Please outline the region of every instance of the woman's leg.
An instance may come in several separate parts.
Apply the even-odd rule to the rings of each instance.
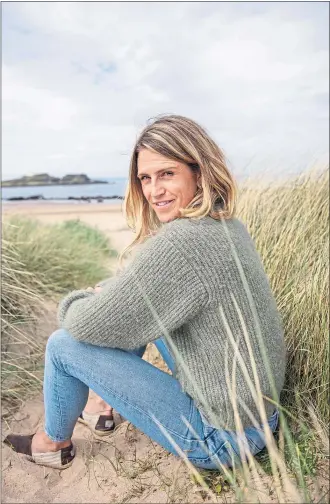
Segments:
[[[112,414],[112,407],[109,405],[99,396],[91,389],[89,389],[89,394],[87,403],[84,409],[84,412],[93,415],[106,415],[111,416]]]
[[[113,408],[109,405],[99,396],[95,392],[90,389],[87,403],[84,409],[84,413],[94,414],[101,413],[110,417],[112,413]],[[154,342],[167,366],[173,373],[175,365],[174,366],[174,361],[163,338],[160,338]],[[130,352],[142,358],[145,352],[146,346],[142,346]]]
[[[97,394],[91,389],[89,389],[89,394],[87,403],[81,415],[82,419],[80,421],[84,423],[96,434],[101,435],[109,435],[113,431],[114,427],[113,410],[112,406],[108,404]],[[146,347],[146,346],[131,351],[142,358]]]
[[[203,421],[191,397],[183,392],[178,381],[168,374],[163,372],[142,359],[134,353],[112,348],[99,347],[76,341],[66,330],[58,330],[52,334],[47,343],[44,385],[45,415],[45,432],[48,438],[55,442],[62,442],[70,439],[76,422],[87,401],[89,387],[138,428],[171,452],[177,453],[171,442],[157,424],[157,420],[179,447],[193,462],[208,466],[212,465],[199,440],[204,440]],[[191,424],[197,436],[191,432],[183,418]]]

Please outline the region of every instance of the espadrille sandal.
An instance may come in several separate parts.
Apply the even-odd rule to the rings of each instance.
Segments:
[[[87,426],[93,433],[99,436],[105,436],[110,434],[114,430],[115,426],[113,417],[112,413],[108,415],[90,414],[83,411],[77,420]]]
[[[4,443],[12,448],[16,452],[25,455],[28,460],[37,464],[52,468],[61,470],[70,467],[75,457],[75,448],[72,443],[69,447],[63,448],[55,452],[46,452],[44,453],[32,452],[31,448],[33,435],[20,435],[10,434],[5,438]]]

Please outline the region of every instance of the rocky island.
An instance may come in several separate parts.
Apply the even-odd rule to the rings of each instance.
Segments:
[[[91,180],[87,175],[83,174],[70,174],[65,176],[61,178],[51,176],[46,173],[45,173],[35,175],[27,176],[20,177],[22,178],[3,181],[1,183],[2,187],[15,187],[38,186],[61,185],[74,185],[97,184],[108,184],[109,182],[105,181],[95,180]]]

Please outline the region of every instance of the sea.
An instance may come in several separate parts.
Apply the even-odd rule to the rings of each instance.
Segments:
[[[115,196],[120,198],[108,199],[103,200],[105,203],[118,205],[122,202],[128,182],[128,178],[113,178],[93,179],[96,180],[103,180],[109,183],[107,184],[66,185],[13,187],[5,187],[1,188],[1,197],[2,201],[10,203],[9,198],[15,198],[20,197],[27,198],[33,196],[43,196],[44,200],[36,200],[41,202],[48,200],[53,203],[69,203],[76,204],[82,201],[67,199],[70,197],[81,198]],[[97,199],[93,199],[90,203],[97,203]]]

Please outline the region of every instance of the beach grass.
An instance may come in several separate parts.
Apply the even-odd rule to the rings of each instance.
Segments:
[[[287,375],[279,406],[280,422],[276,436],[266,429],[266,449],[255,457],[248,455],[242,467],[231,470],[221,467],[211,475],[197,470],[181,455],[202,495],[216,502],[220,493],[231,488],[235,493],[236,502],[326,502],[316,489],[317,500],[313,500],[310,490],[310,477],[317,488],[316,469],[329,455],[329,440],[327,435],[329,380],[329,341],[328,337],[329,319],[329,174],[327,166],[324,170],[313,170],[275,185],[256,179],[248,181],[240,189],[237,216],[245,223],[255,242],[271,284],[283,320],[288,356]],[[3,299],[7,316],[12,313],[15,320],[24,321],[38,312],[37,308],[50,295],[55,297],[71,288],[92,285],[102,278],[102,272],[96,268],[97,258],[106,257],[110,254],[102,235],[88,229],[78,221],[47,228],[28,220],[25,230],[19,231],[24,225],[16,220],[8,233],[4,233],[4,247],[7,259],[7,277]],[[66,241],[61,236],[67,232],[67,239],[76,233],[80,255],[70,262],[66,254],[59,255],[54,262],[47,262],[43,256],[53,250],[55,256]],[[253,394],[263,416],[258,375],[254,374]],[[34,258],[28,244],[34,236],[38,244],[33,248],[42,256]],[[85,256],[92,242],[96,255]],[[238,353],[234,366],[245,366]],[[74,253],[77,243],[73,237],[69,249]],[[228,344],[236,344],[228,328]],[[237,431],[241,430],[240,419],[235,417]],[[227,387],[235,388],[228,375]],[[148,300],[151,310],[153,300]],[[252,367],[256,370],[251,354]],[[71,271],[75,263],[78,269]],[[245,334],[247,343],[250,335]],[[54,245],[54,236],[58,242]]]
[[[267,422],[262,390],[252,345],[239,305],[232,294],[233,300],[242,329],[249,355],[242,356],[235,338],[226,320],[220,301],[219,308],[226,331],[226,346],[233,346],[235,358],[231,363],[225,358],[227,389],[232,401],[239,448],[242,463],[236,466],[235,461],[237,454],[233,453],[233,469],[228,469],[218,459],[217,464],[219,471],[211,477],[212,483],[219,481],[212,490],[203,477],[203,472],[197,470],[174,441],[169,432],[153,417],[155,422],[183,460],[201,491],[214,502],[218,501],[215,490],[228,482],[235,493],[235,502],[327,502],[329,484],[325,493],[318,485],[317,469],[329,459],[329,438],[327,433],[329,380],[329,357],[328,334],[329,310],[328,302],[329,280],[328,246],[329,242],[328,215],[329,187],[329,172],[325,170],[306,173],[279,186],[250,183],[242,187],[238,215],[247,226],[256,243],[272,286],[283,321],[288,352],[288,362],[285,386],[280,402],[274,386],[272,393],[275,398],[274,405],[279,409],[280,417],[277,437],[272,433]],[[248,384],[256,406],[264,424],[266,447],[263,454],[253,457],[249,449],[238,412],[238,401],[250,416],[252,426],[259,427],[247,404],[242,403],[236,388],[236,371],[239,367]],[[233,257],[237,265],[247,298],[253,314],[255,330],[270,384],[274,383],[253,298],[236,250],[227,229]],[[207,408],[207,397],[202,396],[197,383],[179,353],[174,340],[163,325],[152,305],[152,299],[144,298],[163,332],[173,354],[186,376],[192,383],[199,400],[212,421],[212,411]],[[253,377],[249,376],[246,364],[247,357],[253,370]],[[192,433],[196,434],[190,424],[186,422]]]
[[[283,320],[288,354],[288,362],[286,382],[282,397],[285,404],[294,405],[301,416],[305,416],[307,404],[313,404],[320,420],[326,426],[329,419],[329,340],[328,336],[329,326],[329,173],[327,169],[306,172],[278,187],[259,185],[251,182],[242,188],[239,200],[238,215],[246,225],[255,242],[259,251]]]
[[[117,255],[106,236],[96,228],[91,227],[76,219],[53,225],[47,225],[25,217],[15,215],[3,220],[2,247],[1,330],[2,342],[2,399],[16,403],[18,399],[40,388],[42,375],[42,359],[46,340],[35,338],[36,330],[41,318],[48,318],[50,303],[56,304],[62,296],[72,290],[93,286],[99,281],[110,275],[108,267],[109,261]]]

